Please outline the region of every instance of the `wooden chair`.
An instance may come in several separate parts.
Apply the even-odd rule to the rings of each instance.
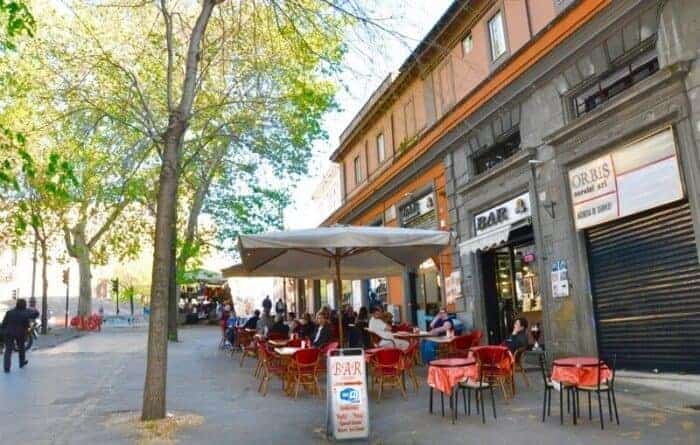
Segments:
[[[419,383],[415,373],[415,369],[418,353],[419,355],[419,343],[414,342],[403,352],[402,361],[402,367],[404,375],[404,390],[405,388],[405,379],[406,377],[410,378],[417,393],[419,389]]]
[[[320,388],[317,377],[318,363],[322,356],[320,349],[316,348],[300,349],[293,354],[287,368],[286,372],[290,393],[293,389],[294,399],[298,397],[299,385],[308,389],[310,393],[321,396]]]
[[[528,388],[530,387],[530,383],[526,372],[522,363],[524,358],[527,347],[524,346],[517,349],[514,354],[514,362],[513,377],[511,380],[511,385],[512,393],[515,394],[515,381],[514,377],[516,373],[520,373],[522,376],[526,386]]]
[[[239,342],[241,349],[241,356],[239,364],[242,368],[244,361],[246,357],[257,357],[257,343],[255,339],[254,333],[243,330],[239,331]]]
[[[391,387],[398,387],[404,399],[406,398],[406,394],[402,380],[402,351],[397,348],[382,348],[375,353],[373,357],[373,378],[378,386],[378,401],[380,401],[385,384]]]
[[[601,430],[604,430],[603,410],[601,400],[601,394],[604,393],[607,395],[607,400],[610,422],[613,422],[613,408],[614,410],[615,420],[618,425],[620,424],[614,388],[615,376],[616,355],[614,355],[609,365],[599,358],[597,365],[595,365],[597,374],[596,385],[592,386],[575,386],[576,398],[576,410],[578,410],[578,393],[581,392],[587,393],[588,397],[589,416],[589,420],[592,420],[591,394],[597,394]],[[611,370],[612,377],[604,381],[601,376],[602,371],[607,368]],[[584,367],[590,367],[590,365],[584,365]]]
[[[267,385],[272,375],[277,375],[281,379],[283,386],[283,390],[285,390],[286,382],[285,374],[286,370],[286,367],[281,358],[275,354],[273,350],[266,343],[262,343],[259,348],[259,352],[261,359],[261,367],[260,376],[261,380],[258,388],[258,392],[261,392],[263,397],[266,395],[267,389]]]

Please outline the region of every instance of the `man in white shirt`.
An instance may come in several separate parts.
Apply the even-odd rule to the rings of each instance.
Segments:
[[[409,342],[401,339],[396,339],[391,331],[391,327],[381,319],[382,311],[380,306],[375,306],[372,311],[372,316],[370,319],[368,326],[368,330],[376,334],[382,339],[379,344],[380,347],[385,348],[393,348],[393,347],[405,350],[409,347]]]

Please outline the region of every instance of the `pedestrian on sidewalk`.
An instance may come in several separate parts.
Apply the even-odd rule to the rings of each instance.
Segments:
[[[4,372],[9,374],[11,366],[11,356],[14,348],[19,352],[19,365],[21,369],[29,363],[25,358],[25,341],[28,329],[30,325],[31,314],[27,309],[27,305],[26,300],[19,298],[16,302],[16,307],[6,313],[1,325],[4,336]]]

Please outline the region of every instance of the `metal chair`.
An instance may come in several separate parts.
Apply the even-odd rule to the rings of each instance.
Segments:
[[[610,423],[613,421],[613,411],[614,409],[615,420],[618,425],[620,424],[614,388],[615,376],[616,355],[614,354],[610,365],[607,364],[599,358],[597,365],[585,365],[582,367],[595,367],[597,372],[596,385],[592,386],[575,386],[576,396],[576,409],[578,410],[579,392],[587,393],[588,397],[589,416],[589,420],[592,420],[592,404],[591,400],[594,393],[597,395],[601,430],[605,429],[604,428],[603,410],[601,400],[601,394],[606,392],[609,412]],[[609,369],[612,373],[611,378],[603,380],[602,373],[604,369]]]
[[[397,348],[384,348],[377,351],[372,357],[373,363],[373,378],[378,386],[378,401],[381,400],[381,396],[385,384],[389,385],[393,387],[398,387],[404,399],[406,398],[406,394],[402,380],[403,369],[402,366],[402,351]]]
[[[474,390],[477,415],[481,410],[482,418],[482,423],[485,423],[485,412],[483,391],[489,391],[491,396],[493,416],[497,419],[493,385],[485,380],[485,373],[481,363],[477,358],[477,365],[479,372],[479,377],[478,381],[468,380],[464,382],[460,382],[458,389],[462,389],[462,394],[465,414],[471,415],[471,394]],[[458,408],[459,390],[454,390],[454,416],[456,420]],[[479,409],[479,403],[481,403],[481,407]]]
[[[515,394],[515,381],[514,377],[516,373],[520,373],[522,376],[524,381],[527,388],[529,388],[530,384],[527,374],[522,363],[527,348],[528,347],[524,346],[517,349],[514,353],[514,361],[513,378],[511,379],[512,393]]]

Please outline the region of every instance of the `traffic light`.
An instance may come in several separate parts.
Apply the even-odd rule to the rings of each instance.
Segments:
[[[118,278],[116,279],[111,280],[112,288],[112,292],[117,293],[119,292],[119,282]]]
[[[69,269],[64,269],[62,273],[62,281],[64,284],[68,284],[69,280]]]

